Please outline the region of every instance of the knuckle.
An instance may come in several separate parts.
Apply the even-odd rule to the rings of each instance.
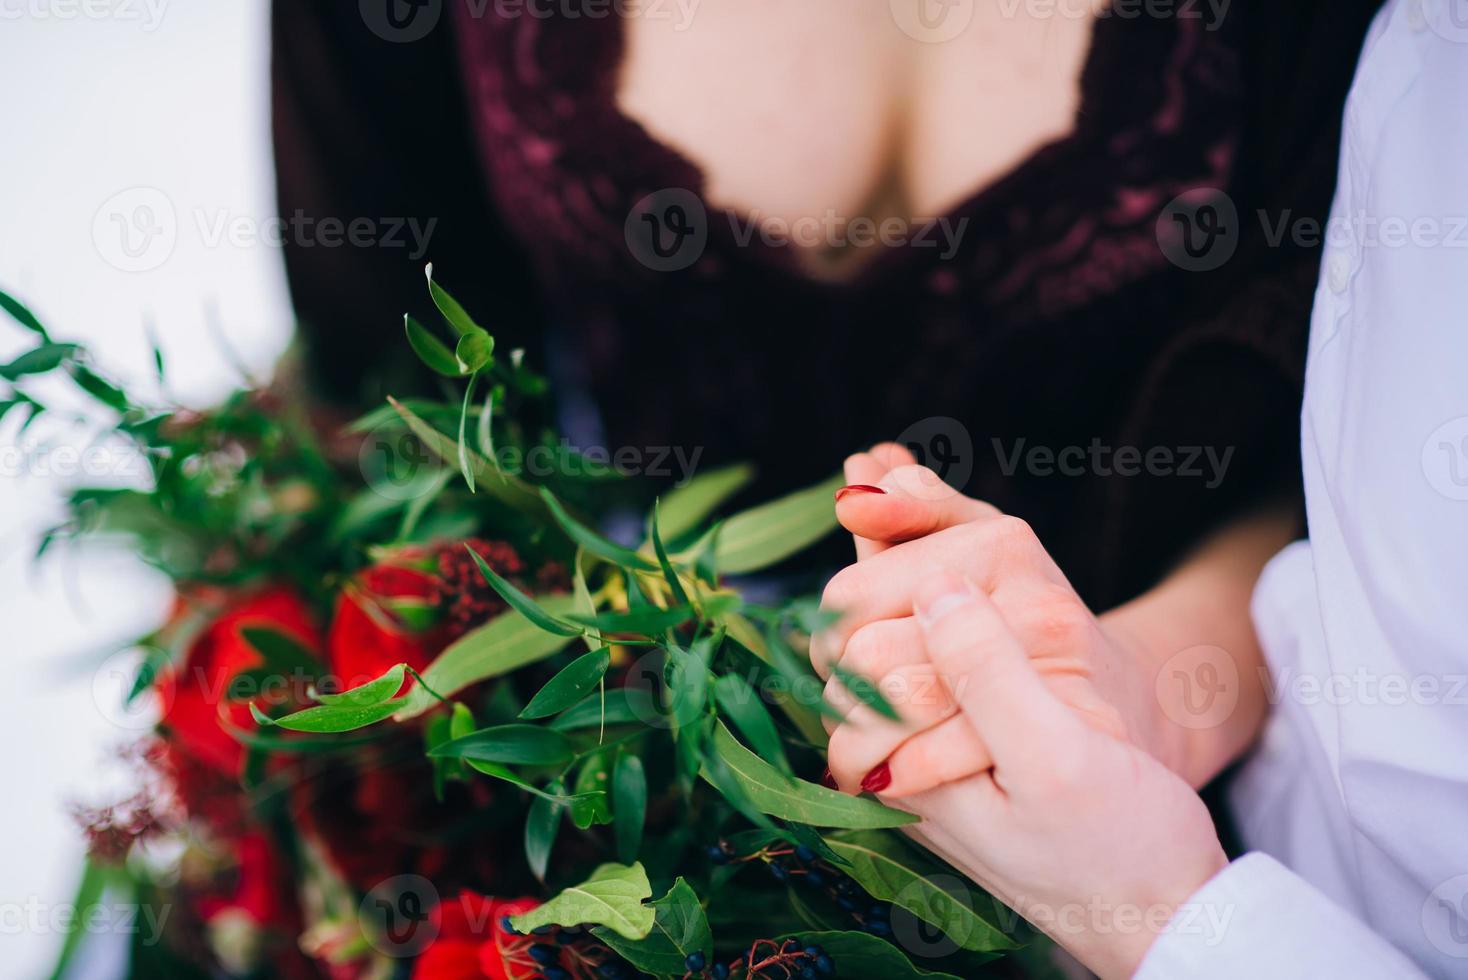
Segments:
[[[844,614],[854,608],[861,600],[868,590],[865,573],[856,565],[851,565],[838,572],[828,582],[823,590],[821,604],[822,609]]]
[[[1031,634],[1027,639],[1046,648],[1073,649],[1087,642],[1093,627],[1093,619],[1089,610],[1074,592],[1058,587],[1053,587],[1031,604],[1027,631]]]
[[[880,674],[887,659],[887,646],[882,635],[882,630],[879,623],[872,623],[862,627],[855,631],[847,642],[841,662],[843,668],[859,675],[869,677]]]

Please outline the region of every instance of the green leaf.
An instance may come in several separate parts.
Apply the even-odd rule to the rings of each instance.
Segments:
[[[691,604],[678,575],[669,557],[661,537],[659,523],[660,504],[655,502],[651,533],[655,554],[664,576],[669,585],[674,603],[678,605],[686,606]]]
[[[540,493],[554,519],[572,541],[585,550],[619,566],[647,571],[659,571],[659,566],[632,550],[607,540],[578,521],[568,513],[555,496],[546,488],[541,488]]]
[[[404,318],[406,335],[410,345],[421,361],[432,370],[441,375],[458,378],[462,375],[459,362],[454,352],[409,314],[405,314]]]
[[[610,779],[609,766],[605,752],[599,752],[590,756],[581,767],[573,787],[575,794],[571,803],[571,814],[573,823],[578,829],[585,830],[594,825],[611,823],[613,818],[608,799],[608,786]]]
[[[882,693],[878,687],[865,677],[837,664],[833,668],[833,673],[850,694],[860,703],[870,708],[886,719],[897,722],[901,722],[901,716]]]
[[[424,268],[431,296],[435,305],[447,321],[461,337],[478,332],[486,332],[469,315],[458,301],[453,298],[449,293],[436,283],[433,277],[433,266],[431,262]]]
[[[770,762],[787,775],[792,772],[777,728],[759,695],[743,678],[736,674],[726,674],[716,679],[714,685],[716,702],[722,714],[734,723],[760,757]]]
[[[696,611],[687,606],[668,608],[647,606],[642,608],[626,611],[605,612],[594,616],[575,615],[568,617],[571,621],[604,633],[633,634],[644,636],[654,636],[696,618]]]
[[[545,796],[533,800],[527,815],[524,846],[528,865],[537,879],[543,881],[547,870],[551,852],[561,824],[561,817],[564,807]],[[552,792],[559,792],[562,788],[558,782],[553,782],[546,788]]]
[[[608,863],[598,867],[585,882],[568,888],[546,903],[527,913],[512,917],[511,923],[518,932],[527,933],[546,925],[575,926],[603,926],[625,939],[641,940],[651,933],[655,920],[655,910],[644,902],[651,897],[651,886],[640,862],[629,866]]]
[[[788,777],[740,744],[723,725],[719,724],[714,731],[713,749],[752,803],[762,812],[784,819],[820,827],[836,827],[854,829],[873,829],[902,826],[917,821],[916,816],[886,807],[872,800],[850,796],[821,786]]]
[[[707,703],[710,674],[708,664],[708,651],[702,648],[686,651],[676,648],[672,648],[667,651],[668,662],[665,669],[665,676],[669,715],[674,725],[680,730],[695,723],[703,713]]]
[[[550,726],[562,732],[601,726],[604,722],[607,726],[636,723],[640,723],[647,712],[653,710],[649,702],[641,716],[629,699],[630,692],[626,689],[611,689],[602,694],[595,692],[550,722]],[[650,700],[646,692],[637,693],[644,698]]]
[[[520,719],[536,719],[553,715],[576,704],[603,679],[610,665],[610,652],[605,648],[581,656],[559,672],[546,683],[519,715]]]
[[[545,503],[530,485],[513,474],[501,471],[477,452],[465,450],[462,458],[474,472],[476,487],[482,485],[488,494],[506,505],[537,520],[543,519],[547,514]],[[402,403],[389,397],[389,403],[429,451],[442,460],[456,466],[461,462],[460,442],[436,428]],[[356,424],[367,421],[365,417]]]
[[[494,340],[488,333],[481,331],[464,334],[457,343],[454,354],[457,363],[463,373],[478,373],[490,364],[494,347]]]
[[[81,389],[106,406],[120,413],[126,413],[131,407],[128,397],[123,390],[102,378],[86,367],[73,362],[68,369],[74,381]]]
[[[937,928],[964,949],[982,952],[1015,948],[1016,943],[995,924],[983,918],[967,903],[941,888],[934,880],[940,871],[894,835],[873,831],[834,834],[826,837],[827,844],[848,864],[843,870],[876,900],[895,904]]]
[[[470,408],[478,376],[477,371],[470,375],[464,394],[458,425],[457,452],[459,468],[471,493],[476,492],[475,468],[470,459],[471,450],[467,440],[467,427]]]
[[[592,933],[644,974],[681,977],[688,974],[686,963],[689,956],[696,952],[703,954],[706,962],[713,961],[713,940],[708,921],[698,896],[683,878],[679,876],[667,894],[652,903],[655,915],[652,931],[641,941],[629,941],[607,928],[595,928]]]
[[[574,755],[572,744],[566,735],[553,729],[533,725],[507,724],[483,729],[437,746],[429,753],[431,757],[447,757],[482,761],[507,765],[557,765],[569,761]]]
[[[0,378],[12,382],[25,375],[38,374],[53,370],[74,354],[78,348],[76,344],[46,343],[20,355],[6,365],[0,366]]]
[[[568,644],[568,637],[542,629],[512,608],[460,638],[442,652],[422,673],[423,680],[442,696],[448,697],[479,681],[506,674],[550,656]],[[416,716],[440,703],[421,685],[415,685],[410,691],[398,716],[399,722]],[[537,607],[551,616],[557,616],[574,608],[574,597],[567,595],[551,595],[537,598]]]
[[[0,291],[0,309],[2,309],[24,327],[36,333],[44,340],[48,340],[49,336],[45,328],[29,309],[7,293]]]
[[[565,637],[576,637],[583,635],[583,628],[568,622],[548,612],[533,599],[522,592],[492,569],[470,545],[466,544],[468,550],[484,578],[509,605],[541,629]]]
[[[795,938],[808,945],[819,945],[834,962],[836,976],[846,980],[962,980],[951,974],[925,970],[914,964],[902,950],[885,940],[867,933],[852,931],[804,932],[796,936],[779,937],[781,942],[789,938]]]
[[[624,862],[635,861],[640,849],[644,831],[647,803],[647,781],[641,760],[630,752],[619,751],[613,771],[612,782],[613,813],[617,855]]]
[[[660,514],[661,531],[670,540],[675,540],[692,531],[723,504],[747,485],[755,475],[753,467],[747,464],[736,464],[707,472],[696,477],[684,486],[673,490],[661,501]]]
[[[745,511],[726,520],[717,539],[715,559],[719,570],[727,574],[742,574],[762,569],[782,561],[821,539],[837,527],[833,498],[834,493],[845,481],[839,475],[824,482],[769,503]]]
[[[355,688],[334,694],[317,692],[314,697],[323,705],[337,706],[374,707],[395,696],[405,680],[407,664],[399,663],[378,677]]]
[[[265,716],[253,702],[249,705],[255,721],[263,726],[276,726],[292,731],[311,733],[336,733],[350,731],[380,722],[391,716],[402,704],[401,698],[366,707],[326,705],[315,706],[275,719]]]

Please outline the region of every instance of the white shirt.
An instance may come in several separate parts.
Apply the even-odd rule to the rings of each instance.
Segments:
[[[1272,560],[1256,589],[1253,612],[1272,675],[1273,708],[1261,744],[1235,784],[1232,805],[1250,854],[1233,863],[1192,898],[1230,913],[1222,930],[1172,930],[1156,940],[1138,975],[1147,978],[1468,977],[1468,0],[1393,0],[1379,15],[1367,39],[1346,109],[1339,180],[1312,321],[1302,424],[1302,447],[1309,535]]]

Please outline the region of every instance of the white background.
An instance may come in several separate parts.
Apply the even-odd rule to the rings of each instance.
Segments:
[[[152,323],[167,359],[172,399],[205,405],[239,382],[225,345],[253,372],[265,373],[289,340],[290,318],[279,251],[268,245],[210,240],[221,218],[250,228],[274,215],[268,112],[268,4],[263,0],[0,0],[0,249],[0,287],[25,301],[59,339],[85,343],[106,373],[146,385],[153,374],[146,322]],[[85,426],[39,426],[19,444],[14,416],[0,426],[0,648],[5,654],[0,703],[0,958],[6,977],[45,976],[62,936],[50,927],[32,928],[26,908],[48,909],[71,898],[83,850],[70,803],[105,802],[127,784],[112,754],[133,736],[138,721],[114,713],[108,672],[97,670],[124,639],[152,627],[168,606],[168,587],[125,554],[58,554],[32,568],[35,536],[58,512],[58,493],[81,478],[50,473],[63,458],[37,449],[33,434],[81,447],[92,437]],[[137,203],[171,209],[177,229],[171,250],[162,234],[131,258],[119,249],[124,229],[161,228],[159,212],[134,213]],[[0,363],[33,339],[7,320],[0,322]],[[65,387],[36,388],[37,396],[64,399]],[[86,967],[89,977],[109,972],[93,956]],[[148,265],[144,271],[123,271],[118,265]]]

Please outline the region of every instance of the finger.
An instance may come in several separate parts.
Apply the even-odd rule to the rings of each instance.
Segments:
[[[886,474],[889,468],[872,452],[853,454],[844,463],[843,472],[847,484],[836,492],[837,511],[839,516],[841,501],[852,496],[863,496],[874,492],[878,483]],[[856,535],[855,544],[858,562],[883,549],[884,544]]]
[[[1055,753],[1085,734],[1080,721],[1049,691],[990,599],[970,582],[949,572],[924,583],[915,597],[918,620],[924,634],[929,657],[965,716],[994,758],[997,780],[1001,781],[1006,766],[1029,772],[1045,765]]]
[[[881,678],[903,664],[928,662],[921,630],[914,618],[907,615],[889,619],[881,619],[862,625],[845,640],[838,656],[829,659],[812,657],[813,667],[824,680],[829,678],[836,663],[840,663],[843,669],[867,678]]]
[[[836,510],[838,519],[847,530],[860,539],[887,544],[911,540],[966,522],[998,515],[997,508],[959,493],[928,468],[913,464],[890,469],[874,482],[855,482],[848,471],[847,478],[852,484],[838,492]],[[862,471],[869,477],[872,468],[863,467]]]
[[[833,732],[828,748],[828,765],[839,786],[847,792],[880,790],[886,788],[887,782],[873,783],[869,778],[903,743],[955,716],[957,706],[930,663],[902,668],[882,680],[880,688],[901,717],[898,721],[888,719],[842,690],[840,697],[848,719]]]
[[[810,652],[813,667],[823,675],[842,656],[849,637],[868,623],[912,615],[912,593],[938,569],[954,570],[989,590],[1026,575],[1064,582],[1064,578],[1025,522],[1007,515],[991,519],[969,522],[887,550],[843,569],[827,583],[822,599],[821,610],[840,614],[839,620],[813,636]]]
[[[972,725],[961,715],[954,715],[935,726],[909,739],[897,748],[887,760],[892,782],[882,795],[901,797],[923,792],[947,784],[982,774],[992,768],[993,762],[987,747],[978,736]]]

